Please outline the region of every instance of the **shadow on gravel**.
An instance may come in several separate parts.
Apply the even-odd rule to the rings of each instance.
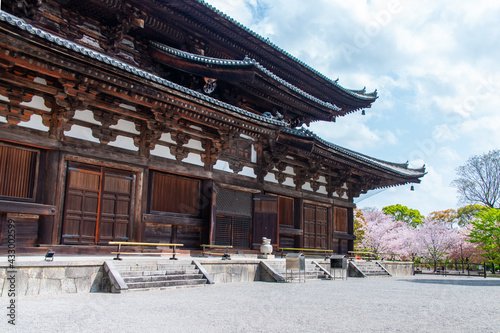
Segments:
[[[489,286],[500,287],[500,280],[471,280],[449,279],[443,278],[445,279],[404,279],[400,281],[423,284],[438,284],[451,285],[474,286]]]

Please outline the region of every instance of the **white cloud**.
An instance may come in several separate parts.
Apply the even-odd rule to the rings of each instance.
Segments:
[[[497,110],[500,100],[500,63],[497,58],[500,53],[500,23],[500,2],[491,0],[466,1],[460,0],[452,2],[431,0],[411,1],[401,0],[355,1],[327,0],[257,0],[245,1],[223,0],[207,0],[251,29],[267,37],[278,46],[332,79],[340,78],[339,83],[346,88],[360,89],[365,85],[368,91],[378,90],[379,98],[363,118],[358,114],[352,114],[337,120],[335,124],[313,123],[310,128],[319,136],[334,143],[375,157],[397,162],[413,160],[416,168],[426,163],[429,172],[412,193],[408,186],[384,191],[364,201],[386,205],[398,203],[401,199],[410,207],[426,212],[457,207],[456,192],[448,186],[455,174],[455,169],[469,157],[498,148],[500,141],[500,117]]]
[[[363,120],[359,120],[360,116],[349,116],[339,119],[334,123],[318,122],[311,124],[310,129],[316,134],[326,140],[353,150],[366,151],[373,147],[382,145],[385,146],[395,145],[398,141],[396,134],[389,130],[370,129]]]

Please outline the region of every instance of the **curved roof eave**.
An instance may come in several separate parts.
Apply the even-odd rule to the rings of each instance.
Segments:
[[[414,169],[408,167],[408,164],[401,164],[389,162],[377,159],[371,157],[348,149],[334,144],[322,139],[312,132],[303,128],[298,129],[285,128],[281,130],[286,133],[316,141],[324,147],[332,150],[336,152],[350,157],[370,166],[396,174],[404,178],[414,180],[418,180],[418,178],[422,177],[426,174],[425,167]]]
[[[193,90],[189,89],[141,69],[91,49],[50,33],[34,26],[28,23],[22,19],[1,10],[0,11],[0,20],[40,38],[44,39],[59,46],[81,54],[85,56],[127,72],[134,75],[151,81],[184,94],[200,99],[227,110],[238,115],[242,118],[251,118],[255,120],[280,127],[288,126],[289,125],[285,122],[253,113],[216,99]]]
[[[265,76],[275,81],[303,97],[323,107],[336,112],[342,111],[342,109],[332,103],[323,101],[302,90],[276,75],[262,65],[257,60],[246,57],[242,60],[234,60],[214,58],[190,53],[185,51],[179,50],[157,42],[150,41],[150,45],[161,52],[165,52],[171,55],[193,62],[205,64],[209,66],[229,67],[246,68],[251,67],[257,70]]]
[[[359,91],[348,89],[343,87],[338,83],[339,79],[333,80],[328,77],[305,63],[273,43],[267,38],[265,38],[237,21],[203,0],[193,0],[203,5],[232,24],[238,27],[257,39],[261,42],[266,44],[276,51],[284,55],[302,67],[313,73],[325,81],[332,86],[342,91],[355,98],[367,101],[374,102],[378,98],[376,89],[373,93],[359,93]]]

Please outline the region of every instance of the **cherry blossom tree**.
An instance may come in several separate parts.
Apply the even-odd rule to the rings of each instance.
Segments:
[[[403,260],[414,261],[420,254],[422,249],[422,245],[419,238],[419,229],[407,224],[402,224],[395,228],[391,231],[390,236],[386,245],[390,253],[398,254],[399,259]]]
[[[421,255],[433,261],[434,265],[434,271],[437,271],[437,262],[447,256],[451,251],[454,244],[458,242],[459,238],[459,234],[457,229],[452,228],[432,219],[426,218],[423,223],[419,228],[419,241],[422,246],[421,251]]]
[[[465,263],[470,261],[471,258],[479,256],[480,250],[477,245],[469,241],[470,233],[473,227],[471,224],[465,226],[458,230],[458,236],[456,241],[451,248],[449,257],[456,262],[460,262],[462,265],[462,272],[464,272],[464,267]]]
[[[397,243],[397,238],[398,230],[406,225],[406,223],[399,221],[395,221],[391,215],[386,215],[381,211],[376,210],[372,211],[367,211],[363,212],[363,217],[364,223],[360,224],[362,229],[363,237],[359,244],[360,248],[369,250],[376,254],[383,253],[394,253],[394,245],[390,245]]]

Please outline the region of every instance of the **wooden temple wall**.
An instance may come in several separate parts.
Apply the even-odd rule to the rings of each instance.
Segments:
[[[343,254],[352,249],[353,203],[346,190],[338,194],[329,188],[332,176],[320,173],[313,179],[302,175],[302,164],[295,164],[294,159],[283,156],[280,164],[264,171],[268,163],[264,156],[265,142],[273,136],[275,130],[251,124],[237,128],[230,116],[223,118],[213,107],[191,100],[179,93],[139,78],[129,79],[126,73],[116,73],[93,60],[72,58],[35,44],[26,39],[0,31],[0,244],[5,249],[9,219],[16,221],[17,247],[29,247],[42,244],[63,244],[67,245],[104,244],[111,240],[184,243],[187,248],[198,249],[202,243],[230,244],[243,249],[255,249],[268,232],[275,246],[332,249]],[[96,47],[105,43],[95,25],[87,24],[80,41]],[[120,56],[133,59],[138,52],[125,37]],[[69,24],[60,12],[60,25]]]
[[[327,248],[344,253],[352,248],[347,244],[352,240],[335,239],[334,234],[352,234],[352,204],[344,203],[345,207],[332,204],[332,200],[305,190],[298,191],[286,181],[280,185],[272,181],[257,184],[253,175],[236,175],[228,168],[206,172],[197,163],[196,153],[180,163],[168,156],[161,157],[157,155],[148,160],[140,158],[131,145],[118,147],[94,142],[90,136],[74,134],[62,147],[49,138],[46,146],[37,133],[42,124],[27,123],[15,125],[2,125],[0,147],[8,147],[18,151],[35,151],[38,159],[34,182],[37,191],[29,198],[23,198],[23,205],[17,211],[4,214],[2,221],[2,245],[6,244],[7,219],[15,219],[18,246],[34,246],[38,244],[105,244],[111,240],[125,240],[149,242],[176,242],[185,244],[186,248],[197,249],[202,243],[231,244],[236,238],[227,243],[215,237],[218,230],[217,218],[218,210],[213,193],[215,186],[228,188],[233,192],[249,193],[251,197],[263,193],[277,198],[276,230],[280,236],[273,242],[275,246],[286,247]],[[126,209],[120,213],[127,222],[120,232],[112,229],[120,227],[118,222],[112,220],[109,231],[104,232],[97,230],[95,225],[99,202],[105,200],[104,190],[111,196],[125,195]],[[115,190],[105,188],[99,177],[115,176],[116,172],[124,174],[126,184],[115,184]],[[252,211],[249,220],[248,243],[238,243],[243,248],[257,248],[260,239],[252,239],[256,233],[252,228]],[[34,208],[55,207],[56,214],[28,214],[30,205]],[[68,211],[71,202],[88,204],[88,211]],[[0,207],[8,206],[11,200],[18,201],[22,199],[2,195]],[[80,121],[82,133],[91,126]],[[2,175],[2,182],[10,177],[6,170]],[[80,214],[76,220],[72,214]],[[125,132],[125,126],[120,129]]]
[[[252,173],[240,177],[227,167],[207,173],[197,164],[201,156],[194,154],[180,163],[171,158],[168,153],[161,157],[157,155],[148,160],[138,157],[133,145],[122,143],[120,147],[93,142],[92,136],[73,132],[62,147],[53,140],[44,140],[36,134],[44,124],[34,122],[33,118],[28,122],[15,125],[2,125],[0,147],[8,147],[17,151],[35,151],[38,159],[34,182],[37,191],[29,198],[22,199],[26,205],[49,205],[56,208],[56,213],[51,215],[26,214],[22,206],[19,211],[7,214],[3,221],[2,244],[6,244],[6,220],[11,219],[16,221],[19,246],[33,246],[37,244],[104,244],[111,240],[128,240],[150,242],[173,242],[184,243],[187,248],[199,248],[200,244],[209,242],[223,244],[214,235],[216,224],[217,209],[212,196],[213,186],[228,186],[233,191],[253,194],[264,193],[278,198],[277,230],[280,236],[273,245],[284,247],[328,248],[345,253],[350,249],[347,239],[334,239],[333,234],[352,234],[352,203],[343,208],[332,204],[333,200],[321,197],[306,188],[298,192],[293,185],[292,177],[280,185],[275,181],[256,182]],[[107,170],[118,171],[131,178],[122,191],[129,203],[128,212],[121,212],[129,222],[120,233],[113,234],[112,228],[119,226],[116,222],[107,233],[96,236],[95,223],[98,205],[100,191],[107,190],[99,182],[99,177],[107,175]],[[85,200],[94,202],[86,212],[73,212],[73,214],[88,214],[68,227],[68,220],[75,219],[67,212],[71,199],[79,205]],[[81,133],[90,128],[91,122],[79,121]],[[9,200],[21,200],[3,195],[0,206],[9,205]],[[256,248],[257,239],[249,239],[246,248]],[[2,175],[2,182],[10,177],[6,170]],[[166,178],[163,191],[160,178]],[[91,220],[87,229],[82,224]],[[127,128],[123,126],[119,129],[125,133]],[[115,190],[115,196],[121,191]],[[255,233],[249,232],[250,238]],[[3,152],[2,159],[7,156]]]

